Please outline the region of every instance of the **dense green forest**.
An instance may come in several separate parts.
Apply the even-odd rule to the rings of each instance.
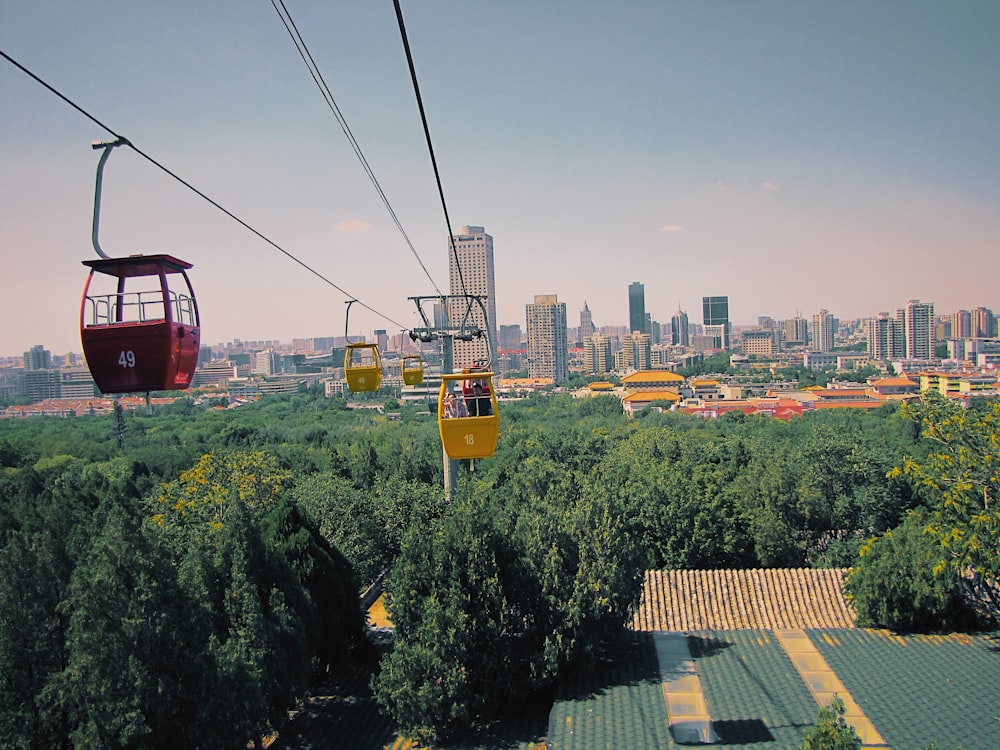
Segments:
[[[860,616],[886,624],[900,608],[887,607],[871,571],[897,548],[933,541],[918,556],[936,601],[955,594],[959,574],[975,571],[981,598],[996,590],[996,464],[985,475],[974,451],[996,453],[997,405],[961,415],[942,402],[907,410],[830,410],[786,422],[734,413],[713,421],[664,412],[625,419],[617,397],[536,396],[503,407],[500,445],[494,457],[463,468],[450,500],[444,500],[441,446],[433,419],[393,402],[397,419],[312,392],[225,410],[200,410],[186,399],[152,414],[0,421],[0,742],[11,747],[242,747],[270,731],[323,674],[349,659],[373,664],[375,696],[402,728],[429,740],[463,731],[550,687],[563,669],[594,654],[637,604],[643,570],[656,567],[853,566],[859,571],[852,585]],[[384,572],[396,642],[377,666],[357,603],[359,592]],[[971,444],[972,457],[936,448]],[[893,591],[912,613],[913,591]],[[921,626],[936,616],[931,608],[910,621]],[[905,534],[904,519],[927,533]],[[957,483],[935,481],[964,471]]]

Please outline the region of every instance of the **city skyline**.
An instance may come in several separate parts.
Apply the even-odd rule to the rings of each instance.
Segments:
[[[992,339],[1000,335],[996,330],[998,311],[983,305],[951,311],[938,311],[933,301],[912,299],[901,305],[895,305],[874,315],[848,319],[836,317],[828,310],[820,309],[814,314],[805,313],[785,319],[775,319],[770,316],[759,316],[757,321],[730,325],[734,331],[728,351],[739,351],[739,340],[744,333],[771,329],[762,327],[764,319],[783,332],[783,340],[794,346],[802,346],[802,336],[808,339],[808,348],[813,351],[828,351],[840,324],[863,328],[868,338],[874,336],[887,353],[877,355],[878,360],[908,357],[918,352],[907,352],[905,343],[893,354],[893,347],[885,342],[888,332],[887,321],[895,321],[900,327],[897,335],[902,343],[906,341],[906,320],[914,321],[907,313],[914,309],[921,311],[919,327],[910,331],[911,340],[918,332],[928,340],[917,350],[922,356],[933,349],[935,327],[944,322],[951,327],[947,340],[983,338]],[[260,351],[277,344],[287,348],[299,341],[321,340],[333,347],[344,341],[343,335],[332,334],[324,336],[293,336],[275,339],[251,336],[224,341],[204,342],[202,347],[256,346]],[[691,320],[686,310],[679,310],[669,320],[657,321],[663,343],[686,346],[691,344],[673,341],[680,319],[688,325],[688,333],[707,330],[705,323]],[[558,295],[535,295],[534,302],[526,304],[524,319],[516,323],[500,323],[496,349],[509,350],[515,347],[504,345],[507,330],[516,330],[520,335],[522,349],[527,350],[526,329],[531,323],[529,308],[538,305],[540,299],[557,299]],[[20,353],[0,351],[0,358],[7,359],[33,358],[45,355],[59,357],[72,354],[82,357],[82,347],[60,351],[43,342],[29,346]],[[616,329],[623,340],[628,338],[629,321],[593,322],[588,304],[584,301],[584,308],[579,311],[581,324],[586,320],[595,335],[605,337],[610,329]],[[565,309],[567,331],[576,332],[577,343],[581,343],[585,337],[582,326],[567,325],[570,311]],[[728,307],[728,298],[704,297],[702,305],[717,304],[722,299]],[[380,348],[386,351],[388,336],[382,330],[378,335]],[[991,315],[993,333],[986,333],[987,320],[978,318],[980,314]],[[817,333],[816,328],[820,320],[827,329],[827,333]],[[953,328],[960,321],[966,321],[962,327]],[[558,303],[564,309],[566,303]]]
[[[598,325],[627,321],[627,284],[643,282],[646,312],[663,324],[681,307],[695,320],[705,294],[728,295],[733,326],[749,325],[762,313],[781,320],[826,309],[843,320],[873,317],[917,299],[932,301],[941,314],[981,306],[1000,309],[1000,145],[992,134],[1000,106],[992,92],[1000,78],[993,31],[1000,26],[1000,5],[911,2],[825,6],[770,0],[753,3],[576,3],[449,4],[432,0],[403,8],[453,229],[465,223],[485,226],[496,241],[497,325],[524,322],[523,311],[536,294],[555,294],[575,313],[587,302]],[[351,335],[413,327],[418,314],[408,297],[448,289],[448,269],[442,251],[447,233],[392,8],[374,4],[291,8],[337,101],[428,273],[416,262],[306,72],[272,8],[233,3],[145,5],[100,1],[87,5],[58,1],[3,5],[0,49],[346,292],[336,291],[125,147],[114,150],[105,177],[100,240],[111,254],[166,252],[192,263],[206,342],[342,335],[348,296],[390,317],[389,321],[356,304],[351,311]],[[89,144],[111,136],[9,63],[0,59],[0,238],[8,283],[1,302],[0,350],[15,355],[41,342],[55,353],[79,351],[78,313],[90,243],[96,158]]]

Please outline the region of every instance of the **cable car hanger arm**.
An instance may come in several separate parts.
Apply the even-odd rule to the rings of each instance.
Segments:
[[[122,137],[117,137],[115,141],[92,143],[93,150],[104,149],[99,160],[96,177],[92,233],[92,244],[98,256],[103,259],[110,258],[102,249],[99,242],[99,226],[102,191],[103,173],[106,163],[113,149],[118,146],[124,145],[133,146],[128,140]]]

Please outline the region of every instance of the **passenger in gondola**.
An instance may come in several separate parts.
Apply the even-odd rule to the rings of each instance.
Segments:
[[[454,393],[449,391],[444,398],[444,407],[443,418],[455,418],[468,417],[469,413],[464,400],[457,399]]]
[[[471,378],[463,381],[463,395],[468,406],[470,416],[488,416],[492,415],[490,386],[487,380]]]

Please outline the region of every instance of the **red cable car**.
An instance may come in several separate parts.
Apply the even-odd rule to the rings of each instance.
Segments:
[[[81,339],[89,369],[100,391],[107,394],[187,389],[191,384],[200,348],[200,320],[195,296],[186,272],[192,265],[169,255],[155,254],[82,261],[91,270],[83,291],[80,314]],[[184,289],[170,289],[167,276],[184,281]]]

